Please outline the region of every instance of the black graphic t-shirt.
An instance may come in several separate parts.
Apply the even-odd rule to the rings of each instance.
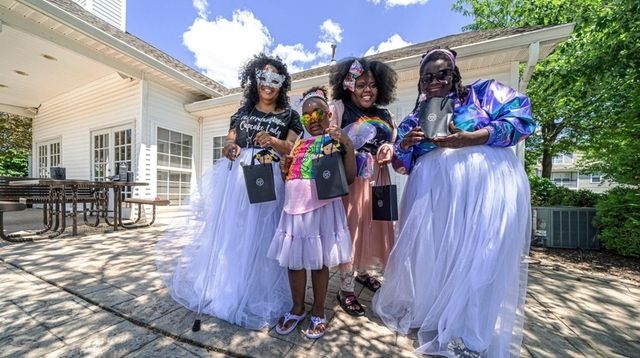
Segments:
[[[342,121],[341,126],[343,128],[355,122],[365,122],[373,125],[376,129],[376,134],[374,138],[365,143],[363,147],[358,150],[360,151],[365,151],[375,155],[382,144],[393,141],[393,130],[394,126],[389,111],[385,109],[374,107],[367,110],[363,110],[348,102],[343,102],[344,106],[344,112],[342,116]]]
[[[285,140],[290,129],[299,135],[303,130],[299,115],[295,110],[288,109],[280,113],[264,113],[255,108],[248,110],[243,107],[238,110],[235,114],[231,116],[230,129],[236,129],[236,144],[242,147],[247,147],[254,146],[253,140],[258,132],[265,131],[278,139]]]

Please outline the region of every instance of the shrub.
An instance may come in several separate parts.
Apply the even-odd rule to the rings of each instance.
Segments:
[[[589,207],[594,207],[599,199],[604,195],[595,193],[588,190],[582,189],[576,191],[563,187],[556,186],[553,182],[546,178],[534,176],[530,176],[529,179],[531,187],[531,198],[532,206],[566,206]]]
[[[530,176],[529,178],[531,189],[531,202],[532,206],[547,206],[560,205],[558,195],[562,189],[546,178],[535,176]]]
[[[626,187],[617,187],[608,191],[606,196],[599,201],[596,207],[596,216],[594,220],[594,224],[600,231],[599,238],[604,247],[617,253],[627,256],[640,257],[640,190]]]

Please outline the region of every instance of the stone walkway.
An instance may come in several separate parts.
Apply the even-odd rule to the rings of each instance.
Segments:
[[[223,357],[227,356],[278,357],[411,357],[416,343],[412,338],[390,332],[376,317],[353,318],[341,311],[334,298],[339,285],[338,275],[332,275],[326,307],[329,329],[324,337],[316,341],[307,340],[298,330],[287,336],[279,336],[273,331],[249,331],[211,317],[203,319],[201,332],[193,333],[191,329],[195,314],[174,303],[155,270],[154,245],[165,226],[157,225],[151,228],[114,233],[105,233],[86,230],[82,237],[63,236],[52,240],[18,244],[0,243],[0,357]],[[521,357],[640,357],[640,288],[630,283],[615,279],[604,281],[586,277],[579,272],[568,271],[560,265],[551,267],[531,264],[526,312],[525,338]],[[39,213],[9,213],[4,217],[10,231],[20,226],[30,214],[33,221],[39,219]],[[369,306],[372,297],[369,291],[357,285],[360,301]],[[308,289],[308,303],[313,296]]]

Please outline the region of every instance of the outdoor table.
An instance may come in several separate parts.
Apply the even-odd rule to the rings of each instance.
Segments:
[[[41,178],[32,180],[10,181],[9,186],[20,186],[43,185],[49,187],[50,195],[50,207],[52,212],[55,206],[56,224],[54,230],[54,234],[47,236],[51,238],[58,236],[64,232],[66,228],[66,211],[65,207],[66,203],[65,188],[71,189],[71,201],[72,235],[77,237],[77,215],[78,193],[78,188],[89,188],[94,189],[95,193],[98,212],[103,211],[105,218],[105,222],[117,231],[119,227],[125,227],[122,222],[122,191],[125,187],[140,186],[146,186],[150,184],[143,182],[109,181],[98,181],[74,179],[57,179]],[[114,196],[113,225],[108,219],[108,190],[113,190]],[[58,231],[58,215],[62,215],[61,226]],[[97,216],[95,226],[99,225],[99,215]],[[104,192],[104,197],[99,198],[101,191]],[[51,212],[49,220],[53,219]],[[103,206],[102,210],[99,206]]]
[[[101,182],[103,183],[107,183],[112,189],[114,193],[114,223],[112,226],[114,227],[114,231],[118,231],[118,227],[127,228],[122,221],[122,206],[123,200],[122,195],[122,191],[125,187],[142,186],[148,186],[149,184],[145,182],[138,182],[116,181],[111,181],[109,182]],[[108,224],[112,225],[107,220],[106,220]]]

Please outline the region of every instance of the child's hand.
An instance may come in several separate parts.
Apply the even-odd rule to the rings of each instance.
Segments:
[[[280,163],[280,169],[282,174],[288,174],[289,170],[290,167],[293,161],[293,156],[289,155],[286,155],[282,157]]]
[[[326,129],[327,134],[334,140],[342,144],[348,148],[352,146],[352,142],[348,136],[341,128],[336,125],[331,125],[330,127]]]

